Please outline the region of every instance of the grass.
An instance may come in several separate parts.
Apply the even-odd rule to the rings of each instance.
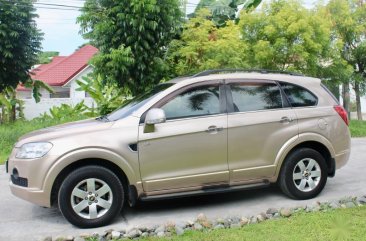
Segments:
[[[205,241],[218,240],[222,241],[249,240],[287,240],[291,241],[296,240],[352,240],[366,240],[366,206],[353,208],[330,210],[323,212],[306,213],[304,212],[298,213],[287,219],[268,220],[258,224],[250,225],[241,228],[198,231],[189,231],[180,236],[173,235],[167,238],[158,238],[152,237],[139,240],[144,241],[191,241],[196,240]]]
[[[32,131],[52,126],[76,120],[79,118],[67,118],[62,120],[58,120],[49,118],[50,119],[37,119],[30,121],[17,121],[11,124],[1,124],[0,127],[0,164],[4,164],[10,153],[14,145],[21,136]]]
[[[366,135],[366,121],[351,120],[350,122],[350,126],[351,136],[354,137],[365,137]]]
[[[67,122],[73,121],[79,119],[72,118],[61,120],[49,119],[45,120],[41,119],[37,119],[30,121],[18,121],[12,124],[6,124],[0,125],[0,164],[3,164],[9,155],[13,147],[18,138],[25,134],[35,130]],[[351,120],[350,125],[351,137],[366,137],[366,121]]]

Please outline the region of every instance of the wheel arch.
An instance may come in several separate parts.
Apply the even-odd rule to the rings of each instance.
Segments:
[[[335,152],[331,143],[331,142],[324,137],[318,134],[314,133],[305,133],[300,135],[296,140],[289,143],[282,148],[279,152],[276,159],[276,170],[274,179],[270,181],[276,182],[282,169],[283,163],[287,156],[297,149],[302,148],[310,148],[315,150],[319,152],[324,158],[326,162],[328,168],[328,172],[327,170],[329,176],[334,176],[335,168],[335,162],[334,160]]]
[[[50,202],[51,206],[57,201],[57,197],[59,189],[64,179],[74,170],[81,167],[94,165],[95,166],[101,166],[106,168],[113,172],[117,177],[118,177],[127,193],[128,188],[129,184],[129,180],[124,172],[119,166],[112,162],[105,159],[97,158],[86,158],[74,162],[70,164],[64,168],[62,170],[57,176],[54,181],[52,185],[50,198]]]
[[[132,159],[130,157],[130,163],[125,159],[116,153],[110,150],[98,148],[86,148],[72,151],[60,157],[51,165],[43,182],[43,192],[48,194],[49,204],[46,206],[51,206],[53,202],[61,181],[73,170],[79,167],[89,165],[98,165],[106,167],[115,173],[126,185],[126,193],[128,190],[129,184],[136,185],[139,183],[139,173],[138,158]]]

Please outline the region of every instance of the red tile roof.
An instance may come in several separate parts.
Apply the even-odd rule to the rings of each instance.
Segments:
[[[53,58],[51,63],[47,64],[43,64],[37,67],[31,71],[31,78],[35,80],[40,80],[46,83],[51,86],[62,86],[74,77],[82,70],[87,66],[89,61],[99,50],[91,45],[86,45],[75,52],[69,56],[57,56]],[[26,90],[23,86],[18,86],[17,90],[23,91]]]

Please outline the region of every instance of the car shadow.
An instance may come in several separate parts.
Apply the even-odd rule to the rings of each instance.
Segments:
[[[237,203],[250,202],[254,200],[263,199],[267,197],[271,197],[276,196],[279,198],[283,198],[284,196],[276,185],[272,185],[269,187],[264,188],[249,190],[236,191],[224,193],[211,194],[188,197],[184,197],[171,199],[162,200],[146,201],[139,201],[135,207],[125,207],[124,213],[129,214],[142,214],[147,213],[151,214],[159,212],[169,211],[173,211],[177,210],[181,211],[193,209],[199,209],[202,207],[208,208],[223,205],[228,205]]]

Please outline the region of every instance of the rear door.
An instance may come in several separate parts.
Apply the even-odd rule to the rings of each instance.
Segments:
[[[227,81],[228,103],[228,161],[230,173],[230,180],[231,184],[250,181],[251,180],[271,178],[274,174],[276,169],[275,161],[277,153],[288,140],[292,138],[297,138],[298,133],[297,120],[295,113],[290,107],[288,102],[279,86],[275,81],[261,80],[255,80],[231,81]]]

